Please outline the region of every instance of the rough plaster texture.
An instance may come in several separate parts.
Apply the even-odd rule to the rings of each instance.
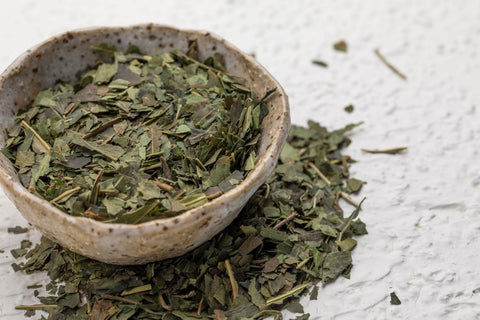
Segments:
[[[125,25],[142,22],[166,23],[179,27],[211,30],[227,39],[245,51],[251,53],[278,79],[289,95],[293,124],[305,124],[307,119],[314,119],[332,129],[351,122],[365,121],[363,125],[352,133],[353,142],[347,152],[359,161],[351,167],[355,176],[368,182],[357,199],[367,196],[361,216],[367,224],[370,234],[360,238],[353,255],[354,265],[350,280],[341,279],[321,289],[317,301],[303,300],[306,312],[310,312],[312,319],[480,319],[480,164],[478,151],[480,147],[480,59],[480,2],[476,1],[273,1],[136,1],[135,5],[110,1],[18,1],[0,4],[0,69],[4,69],[21,52],[49,36],[74,28],[96,25]],[[45,275],[15,275],[9,265],[14,261],[8,252],[24,238],[38,239],[38,233],[32,229],[25,235],[6,234],[7,227],[27,224],[3,194],[0,198],[0,249],[7,251],[0,255],[0,318],[8,320],[22,319],[22,313],[13,310],[13,305],[35,303],[25,285],[44,281]],[[359,149],[390,147],[408,145],[408,151],[397,156],[364,154]],[[409,78],[404,82],[382,64],[372,52],[377,48]],[[331,44],[344,38],[350,46],[346,54],[334,51]],[[398,306],[390,305],[388,296],[394,290],[403,303]],[[325,69],[311,64],[311,59],[322,59],[330,65]],[[356,107],[352,114],[345,113],[342,108],[350,103]],[[285,319],[294,318],[292,314],[285,314]]]

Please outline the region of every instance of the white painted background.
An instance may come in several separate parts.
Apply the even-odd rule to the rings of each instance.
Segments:
[[[290,97],[293,124],[305,124],[307,119],[314,119],[331,129],[353,122],[364,121],[363,125],[352,133],[353,143],[347,152],[359,161],[351,168],[356,177],[369,181],[360,194],[367,197],[361,217],[367,224],[370,234],[360,238],[353,255],[354,265],[350,280],[341,279],[321,289],[317,301],[304,301],[306,311],[311,313],[311,319],[480,319],[480,160],[480,1],[416,1],[278,1],[273,0],[189,1],[174,0],[164,1],[36,1],[16,0],[0,2],[0,69],[4,70],[20,53],[48,37],[74,28],[103,25],[125,25],[147,22],[170,24],[177,27],[209,30],[222,36],[246,52],[255,54],[257,58],[282,84]],[[23,235],[7,234],[7,227],[28,225],[6,197],[0,192],[0,249],[7,251],[0,255],[0,318],[7,320],[23,319],[22,313],[14,310],[13,305],[35,303],[26,285],[42,281],[46,277],[15,274],[9,265],[14,261],[8,252],[26,237],[35,240],[40,237],[34,229]],[[364,154],[359,149],[402,146],[410,148],[405,154],[393,156]],[[404,82],[383,65],[372,52],[377,48],[409,78]],[[350,47],[347,54],[334,51],[331,44],[344,38]],[[394,290],[402,301],[400,306],[390,306],[388,295]],[[330,65],[325,69],[311,64],[311,59],[322,59]],[[354,113],[346,114],[342,108],[350,103],[356,107]]]

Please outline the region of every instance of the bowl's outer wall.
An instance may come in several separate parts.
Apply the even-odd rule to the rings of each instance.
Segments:
[[[27,191],[20,183],[14,169],[9,161],[0,153],[0,181],[8,197],[12,200],[23,216],[45,235],[75,252],[107,263],[118,264],[141,264],[181,255],[207,241],[233,221],[247,201],[272,172],[289,131],[290,121],[288,98],[278,82],[261,66],[253,59],[219,37],[204,31],[179,30],[168,26],[148,24],[128,27],[96,28],[68,32],[50,39],[29,50],[17,59],[0,77],[0,146],[4,145],[7,127],[12,123],[17,112],[28,107],[40,90],[53,86],[59,79],[63,81],[76,81],[75,74],[96,62],[100,57],[91,51],[91,45],[103,42],[116,45],[119,50],[124,50],[131,44],[137,45],[142,51],[150,55],[160,54],[175,48],[186,51],[189,40],[198,40],[200,59],[204,59],[216,52],[223,54],[227,71],[234,75],[242,77],[258,96],[263,96],[267,90],[276,87],[277,91],[268,101],[269,113],[262,123],[262,137],[259,147],[257,164],[244,181],[234,189],[204,205],[173,218],[155,220],[137,225],[108,224],[81,217],[73,217],[68,215]]]

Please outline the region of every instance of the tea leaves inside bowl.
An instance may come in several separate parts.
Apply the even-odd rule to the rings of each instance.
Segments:
[[[41,91],[27,110],[17,116],[15,123],[8,131],[8,138],[2,151],[14,164],[23,185],[31,191],[71,215],[89,217],[103,222],[126,223],[137,223],[174,216],[203,204],[221,195],[240,183],[254,166],[257,158],[256,150],[261,134],[261,122],[268,112],[265,101],[274,90],[267,90],[266,95],[259,100],[242,80],[227,73],[220,54],[216,54],[202,62],[197,61],[197,43],[192,40],[186,53],[176,50],[155,56],[143,55],[137,47],[131,45],[125,53],[117,51],[114,46],[102,44],[91,47],[99,56],[99,61],[91,68],[80,73],[78,82],[74,84],[59,82],[54,87]]]

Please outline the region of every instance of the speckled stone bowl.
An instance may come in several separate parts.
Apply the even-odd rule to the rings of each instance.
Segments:
[[[200,59],[204,59],[216,52],[223,53],[227,70],[231,74],[243,77],[258,96],[263,96],[267,90],[276,87],[277,91],[268,101],[269,113],[262,123],[262,136],[259,147],[257,164],[241,184],[219,197],[200,207],[188,211],[175,217],[147,222],[137,225],[109,224],[82,217],[73,217],[61,211],[46,201],[30,193],[22,186],[10,161],[0,153],[0,182],[5,192],[25,218],[46,236],[66,247],[83,255],[111,264],[142,264],[181,255],[207,241],[231,223],[251,196],[273,171],[289,130],[290,122],[288,99],[280,84],[260,65],[252,58],[221,38],[206,31],[181,30],[161,25],[146,24],[127,27],[101,27],[68,32],[50,39],[34,47],[15,60],[0,76],[0,147],[5,144],[6,129],[13,121],[18,111],[27,108],[39,91],[52,86],[57,80],[74,81],[76,72],[94,64],[97,58],[89,46],[103,42],[115,44],[119,50],[124,50],[131,44],[135,44],[144,52],[151,55],[158,54],[177,48],[185,52],[189,40],[198,40]]]

